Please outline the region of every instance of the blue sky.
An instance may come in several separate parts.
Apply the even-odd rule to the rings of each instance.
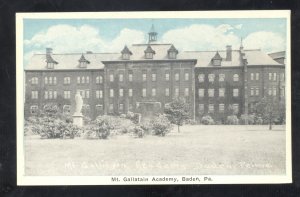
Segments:
[[[119,52],[125,44],[142,43],[147,41],[147,33],[153,23],[158,34],[158,38],[159,42],[171,42],[180,50],[223,50],[228,43],[235,48],[239,45],[241,36],[243,37],[245,48],[259,48],[267,52],[271,52],[281,50],[285,50],[286,30],[286,19],[282,18],[270,19],[249,19],[244,18],[238,19],[186,19],[183,18],[179,19],[82,19],[24,19],[24,52],[25,62],[35,53],[43,53],[46,47],[52,47],[54,52],[60,53],[75,52],[83,52],[87,50],[91,50],[97,52]]]

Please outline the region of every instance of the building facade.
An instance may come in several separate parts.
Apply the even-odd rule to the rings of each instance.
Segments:
[[[264,97],[271,97],[284,100],[285,92],[285,65],[272,59],[271,57],[260,50],[245,50],[241,44],[240,49],[234,50],[228,45],[224,51],[179,51],[173,44],[157,44],[157,34],[152,27],[147,44],[134,44],[130,46],[125,46],[119,53],[97,53],[89,52],[81,54],[54,54],[51,49],[46,49],[46,54],[34,54],[25,69],[25,117],[35,115],[48,103],[55,103],[63,113],[74,114],[75,100],[75,94],[79,90],[84,102],[82,113],[93,119],[100,115],[109,114],[114,115],[123,114],[129,111],[140,113],[145,116],[152,116],[157,113],[163,112],[164,108],[176,97],[184,97],[189,104],[191,117],[198,121],[203,116],[208,114],[217,120],[223,121],[228,114],[229,107],[233,108],[238,115],[251,113],[254,104]]]

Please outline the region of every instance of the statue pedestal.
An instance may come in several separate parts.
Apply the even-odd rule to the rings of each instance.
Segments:
[[[83,125],[83,115],[80,113],[74,113],[73,117],[72,115],[73,119],[73,124],[79,127],[82,127]]]

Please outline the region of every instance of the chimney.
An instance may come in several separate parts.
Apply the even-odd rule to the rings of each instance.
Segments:
[[[226,61],[231,61],[232,59],[232,49],[231,45],[227,45],[226,48]]]
[[[52,48],[46,48],[46,55],[52,55]]]

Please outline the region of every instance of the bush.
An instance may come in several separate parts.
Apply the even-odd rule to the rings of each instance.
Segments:
[[[137,137],[141,138],[144,137],[145,133],[145,131],[140,125],[136,125],[134,128],[134,134],[138,136]]]
[[[262,117],[259,116],[255,116],[255,121],[253,122],[257,125],[262,125],[263,124],[263,120]]]
[[[240,118],[240,124],[245,124],[246,122],[246,120],[248,120],[248,124],[251,125],[253,125],[255,120],[255,115],[253,114],[248,115],[244,114],[242,114]]]
[[[150,134],[152,131],[152,125],[151,121],[144,121],[139,124],[146,134]]]
[[[90,132],[91,136],[93,133],[95,137],[101,139],[107,139],[111,133],[111,131],[115,128],[115,124],[112,117],[104,115],[105,116],[98,116],[95,121],[94,120],[88,130],[88,132]]]
[[[233,125],[235,125],[239,124],[239,120],[236,115],[230,115],[232,116],[228,116],[227,119],[226,124]]]
[[[126,115],[126,118],[130,120],[135,124],[138,124],[140,121],[140,117],[141,115],[137,113],[134,113],[129,111]]]
[[[187,124],[192,125],[196,125],[197,123],[195,120],[191,119],[187,119],[187,121],[186,119],[184,123]]]
[[[165,136],[171,130],[172,126],[170,122],[166,116],[161,114],[151,120],[151,125],[153,132],[154,135],[163,136]]]
[[[210,125],[214,124],[214,121],[211,116],[207,115],[205,116],[203,116],[201,120],[201,123],[205,125]]]

